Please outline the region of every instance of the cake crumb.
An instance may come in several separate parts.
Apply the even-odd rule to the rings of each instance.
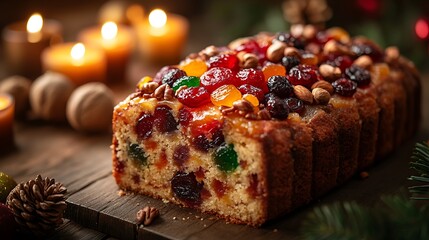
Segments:
[[[177,217],[173,217],[173,220],[177,220]]]
[[[203,227],[207,227],[206,223],[205,225],[204,223]]]
[[[166,204],[170,202],[170,201],[166,199],[162,199],[162,202]]]
[[[195,218],[199,219],[200,217],[201,216],[195,215]]]
[[[121,189],[121,190],[118,191],[117,195],[122,197],[123,196],[127,195],[126,194],[126,192]]]
[[[367,179],[369,177],[369,173],[365,171],[364,171],[360,173],[360,178],[363,179]]]
[[[183,217],[182,220],[185,221],[187,219]]]
[[[202,221],[205,219],[203,218],[199,219]]]
[[[278,232],[278,229],[273,229],[273,232]]]

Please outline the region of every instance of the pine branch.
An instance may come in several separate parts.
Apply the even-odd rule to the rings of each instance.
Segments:
[[[410,180],[416,181],[424,183],[429,183],[429,147],[428,143],[425,142],[421,143],[417,143],[413,152],[412,159],[413,159],[410,164],[410,168],[416,170],[419,174],[419,176],[413,176],[409,177],[409,181]],[[411,199],[416,200],[429,200],[429,184],[424,184],[426,185],[421,185],[409,187],[409,190],[412,195]]]

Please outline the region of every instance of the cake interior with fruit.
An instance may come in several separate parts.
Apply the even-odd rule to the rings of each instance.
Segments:
[[[353,38],[341,28],[318,30],[311,24],[280,33],[263,33],[233,41],[226,46],[210,46],[197,53],[191,54],[179,64],[162,68],[155,76],[142,78],[135,91],[115,107],[113,121],[113,176],[121,189],[143,194],[217,215],[231,222],[259,226],[268,220],[278,217],[310,202],[351,178],[354,174],[386,156],[416,131],[420,115],[420,77],[412,63],[401,55],[396,47],[382,49],[370,40],[362,37]]]

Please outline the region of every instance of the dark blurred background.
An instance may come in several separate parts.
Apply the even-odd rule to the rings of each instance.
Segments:
[[[173,1],[169,0],[146,1],[128,0],[127,4],[136,3],[141,4],[147,12],[156,7],[160,7],[167,11],[185,15],[190,21],[191,25],[187,53],[198,50],[209,44],[222,45],[235,38],[253,34],[259,31],[284,31],[288,29],[291,22],[296,21],[323,23],[328,27],[333,26],[340,26],[350,31],[352,35],[366,35],[382,46],[397,45],[402,54],[412,59],[422,71],[429,72],[429,4],[428,0],[319,0],[266,0],[262,1],[250,0],[246,1],[232,0],[214,0],[210,1],[192,0]],[[63,23],[65,39],[71,41],[82,28],[95,24],[98,20],[98,12],[101,6],[107,2],[102,0],[76,0],[72,1],[50,0],[22,0],[18,1],[0,1],[0,27],[3,28],[6,24],[20,20],[25,20],[36,11],[40,12],[44,17],[57,19]]]

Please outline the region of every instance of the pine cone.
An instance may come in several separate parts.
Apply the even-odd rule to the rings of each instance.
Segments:
[[[20,224],[25,230],[28,230],[37,236],[47,236],[57,227],[63,223],[63,213],[67,206],[66,204],[64,195],[67,190],[61,183],[55,183],[55,179],[51,179],[47,177],[44,180],[39,174],[36,179],[17,185],[10,193],[7,199],[7,204],[14,214],[16,222]]]

